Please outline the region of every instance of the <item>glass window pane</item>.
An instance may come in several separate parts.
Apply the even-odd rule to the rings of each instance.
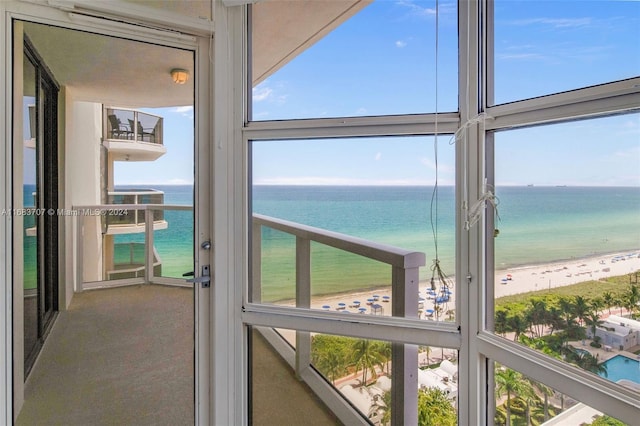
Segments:
[[[561,425],[575,425],[626,426],[622,422],[571,397],[563,394],[544,384],[534,380],[522,373],[502,365],[495,363],[494,379],[495,385],[494,425],[542,424],[546,426]]]
[[[437,67],[438,105],[436,105],[436,2],[420,0],[396,2],[381,0],[370,2],[332,1],[317,0],[301,2],[258,2],[253,7],[252,19],[253,120],[263,120],[418,113],[457,110],[457,5],[455,1],[440,1],[438,18],[439,40]]]
[[[493,328],[498,334],[615,381],[621,378],[640,384],[637,370],[628,376],[607,375],[607,367],[617,355],[631,358],[633,362],[640,347],[640,324],[637,320],[640,269],[640,114],[619,116],[495,133],[496,193],[500,200],[497,227],[500,232],[495,240],[495,314]]]
[[[391,264],[380,260],[382,253],[392,253],[391,247],[381,248],[380,244],[426,254],[425,265],[419,265],[419,285],[414,288],[414,298],[404,306],[409,317],[412,308],[423,319],[453,321],[455,317],[454,281],[443,282],[430,269],[435,255],[434,231],[438,238],[438,254],[443,272],[452,276],[454,267],[454,147],[447,143],[448,137],[439,140],[438,166],[439,181],[438,192],[434,194],[435,162],[432,137],[389,138],[252,142],[252,214],[256,215],[253,220],[253,238],[254,272],[253,302],[294,305],[296,295],[296,255],[306,258],[304,242],[309,242],[310,308],[357,314],[390,315],[396,301],[393,295]],[[320,233],[341,233],[330,237],[333,241],[304,238],[302,242],[296,240],[303,226],[313,226]],[[365,253],[355,250],[344,242],[355,237],[360,238],[369,247]],[[277,225],[282,220],[289,221],[287,225]]]
[[[405,351],[413,351],[416,362],[405,370],[407,380],[417,377],[414,394],[399,399],[404,405],[392,406],[391,394],[394,390],[394,374],[403,373],[393,371],[393,351],[391,342],[280,329],[275,329],[251,328],[251,389],[253,424],[308,424],[310,417],[312,424],[358,424],[365,418],[377,425],[389,424],[393,410],[400,410],[413,403],[418,413],[418,424],[457,425],[458,370],[456,350],[429,346],[401,345]],[[309,357],[300,362],[301,371],[311,366],[311,372],[295,371],[295,367],[286,361],[299,349],[299,358]],[[345,411],[336,409],[348,403],[354,409],[351,414],[337,419],[336,414]],[[305,351],[300,345],[306,346],[310,352]],[[296,407],[287,410],[282,407]]]
[[[495,105],[634,77],[640,75],[640,3],[631,1],[589,1],[581,0],[559,1],[533,1],[495,0],[495,19],[494,50],[495,72],[494,80],[495,90]]]

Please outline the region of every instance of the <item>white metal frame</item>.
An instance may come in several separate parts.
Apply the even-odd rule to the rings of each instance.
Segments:
[[[337,335],[374,339],[409,345],[427,345],[460,350],[464,344],[457,323],[441,323],[389,316],[350,315],[299,308],[259,304],[259,301],[249,301],[247,296],[249,283],[245,278],[244,287],[242,323],[247,326],[273,327]],[[254,141],[338,138],[377,136],[432,136],[437,128],[440,134],[446,133],[453,134],[460,126],[460,116],[456,113],[386,116],[248,122],[243,128],[242,141],[244,160],[242,182],[243,192],[237,202],[242,202],[242,216],[247,226],[251,223],[248,207],[248,181],[250,144]],[[332,402],[330,397],[323,400],[334,413],[352,414],[338,401]],[[417,424],[417,411],[396,417],[396,424]],[[460,298],[456,298],[456,312],[460,312]],[[248,230],[244,230],[245,245],[248,244]],[[461,386],[459,392],[465,392]]]
[[[242,320],[244,324],[337,334],[434,345],[459,349],[458,424],[492,424],[494,415],[493,382],[493,362],[497,361],[525,373],[531,377],[606,413],[632,424],[640,412],[640,402],[633,392],[525,347],[502,339],[491,332],[493,305],[493,238],[491,214],[479,225],[465,231],[465,208],[483,194],[486,178],[492,183],[494,171],[492,132],[498,130],[609,115],[640,110],[640,77],[501,105],[493,105],[493,0],[459,1],[459,114],[438,114],[438,129],[442,132],[453,132],[466,123],[461,143],[456,144],[456,237],[457,317],[462,329],[438,329],[427,323],[414,324],[411,320],[388,317],[362,320],[334,313],[249,303],[245,296]],[[434,128],[434,115],[418,115],[292,120],[249,122],[243,128],[244,163],[243,187],[248,189],[249,145],[251,141],[268,140],[433,134]],[[248,193],[237,193],[236,205],[242,204],[245,223],[250,223],[246,207]],[[486,114],[490,119],[472,122],[480,114]]]
[[[195,63],[195,140],[196,159],[195,170],[198,189],[196,196],[195,256],[196,270],[202,265],[213,265],[213,252],[199,247],[202,241],[211,240],[213,232],[212,198],[213,178],[212,167],[214,154],[209,141],[213,132],[212,122],[213,112],[211,46],[213,23],[208,20],[199,20],[180,17],[151,8],[120,1],[106,3],[99,9],[91,8],[91,16],[68,13],[70,7],[92,7],[96,2],[67,2],[31,0],[19,1],[0,1],[0,18],[2,22],[2,31],[0,35],[0,56],[5,71],[0,82],[0,93],[4,99],[0,116],[5,141],[12,141],[12,71],[12,21],[16,19],[54,25],[109,36],[117,36],[137,41],[147,42],[194,51]],[[3,314],[0,323],[0,339],[2,346],[0,353],[0,423],[12,425],[15,415],[13,405],[12,291],[12,241],[12,222],[3,219],[0,228],[0,264],[2,288],[0,299]],[[197,424],[210,424],[212,375],[211,350],[211,334],[213,291],[198,288],[195,293],[195,328],[197,338],[195,344],[196,375],[195,380],[195,418]],[[4,172],[0,177],[0,208],[10,209],[12,192],[11,144],[4,144],[0,150],[0,163]]]
[[[640,77],[588,87],[500,105],[492,105],[494,69],[493,62],[493,21],[484,22],[476,48],[486,53],[481,91],[484,95],[484,101],[477,112],[484,112],[491,117],[478,132],[480,146],[483,150],[478,157],[479,164],[487,170],[471,182],[481,190],[485,177],[493,184],[493,131],[550,123],[604,116],[640,110]],[[494,280],[492,263],[485,271],[477,270],[479,287],[484,288],[485,298],[478,298],[478,311],[485,314],[479,317],[479,328],[474,344],[478,356],[484,360],[496,361],[522,372],[531,378],[545,384],[590,406],[630,424],[635,423],[640,412],[640,400],[634,392],[568,364],[548,357],[538,352],[496,336],[491,330],[492,323],[490,319],[493,308],[492,284]],[[470,254],[479,259],[493,259],[493,225],[491,213],[488,213],[485,227],[478,227],[478,247],[487,248],[484,257],[470,249]],[[479,3],[479,12],[493,19],[493,0],[485,0]],[[492,404],[493,398],[481,402],[486,407]],[[493,369],[487,367],[485,377],[492,376]],[[478,397],[484,394],[478,390]],[[488,422],[494,420],[490,415]]]

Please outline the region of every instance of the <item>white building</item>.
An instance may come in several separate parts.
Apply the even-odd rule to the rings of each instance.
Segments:
[[[604,324],[596,329],[596,335],[600,337],[603,345],[620,350],[627,350],[632,347],[637,346],[640,342],[640,321],[626,318],[614,315],[610,315],[604,322]],[[589,328],[587,332],[591,338],[591,331]]]

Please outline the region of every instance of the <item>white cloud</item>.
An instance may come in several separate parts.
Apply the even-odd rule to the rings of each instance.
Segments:
[[[271,87],[263,86],[262,84],[255,87],[252,90],[253,102],[258,102],[266,100],[273,94],[273,89],[269,88]]]
[[[374,158],[375,158],[376,161],[379,161],[381,158],[382,157],[382,153],[381,152],[377,152]]]
[[[193,118],[193,113],[194,109],[193,106],[179,106],[181,107],[177,107],[172,111],[179,114],[180,114],[185,117]]]
[[[517,20],[511,22],[512,25],[524,26],[529,25],[535,25],[537,24],[551,26],[555,28],[571,28],[582,27],[587,26],[592,24],[592,19],[588,17],[584,18],[536,18]]]
[[[399,48],[403,48],[407,46],[407,42],[400,40],[399,40],[395,42],[395,46]]]
[[[409,8],[411,13],[417,16],[431,16],[436,14],[436,8],[431,8],[423,7],[414,3],[413,1],[409,0],[401,0],[397,2],[398,5],[403,6]]]

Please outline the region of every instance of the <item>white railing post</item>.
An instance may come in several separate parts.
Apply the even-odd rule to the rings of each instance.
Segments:
[[[153,223],[154,211],[147,207],[145,210],[145,283],[149,284],[153,281],[154,277],[153,258]]]
[[[400,343],[392,343],[391,417],[391,424],[395,426],[406,425],[418,425],[418,405],[417,401],[418,391],[418,347],[414,345],[408,345]],[[419,272],[418,268],[405,269],[394,265],[392,269],[392,316],[418,319]]]
[[[76,258],[77,265],[76,266],[76,291],[80,292],[83,291],[83,271],[84,267],[83,252],[83,237],[84,219],[84,215],[77,215],[76,218],[76,245],[77,249]]]
[[[261,284],[262,271],[261,267],[262,263],[261,251],[262,239],[262,225],[252,220],[252,248],[251,246],[252,254],[251,285],[250,302],[255,303],[262,303],[262,282]]]
[[[311,259],[310,240],[297,236],[296,239],[296,307],[303,308],[310,308],[311,300]],[[296,374],[300,379],[300,374],[310,366],[311,362],[311,336],[309,332],[301,331],[296,331]]]

